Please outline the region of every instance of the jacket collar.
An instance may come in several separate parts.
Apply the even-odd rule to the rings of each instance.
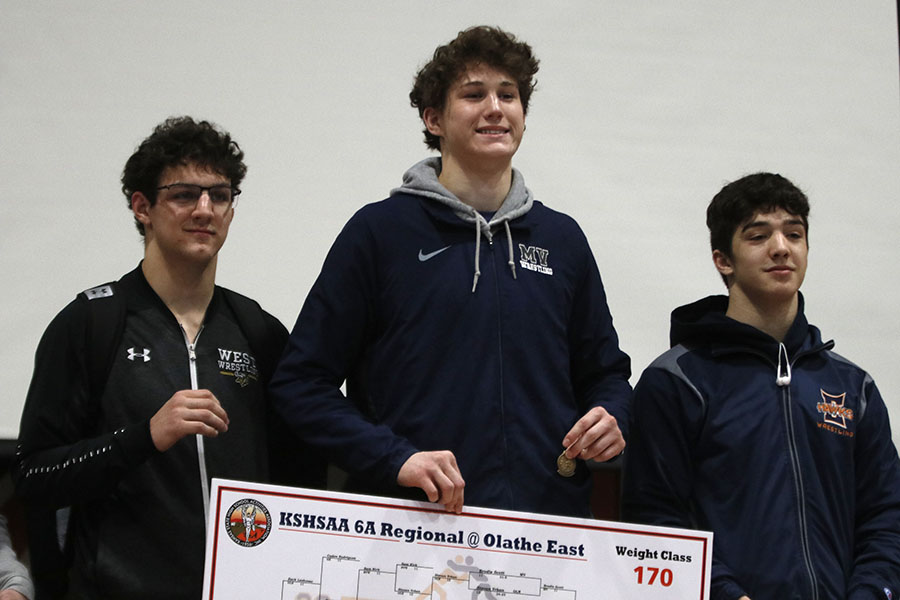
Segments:
[[[690,304],[679,307],[672,312],[670,336],[670,343],[673,347],[678,344],[693,345],[703,344],[708,345],[714,355],[738,352],[751,351],[769,356],[778,356],[779,341],[757,328],[730,318],[724,315],[728,305],[728,296],[716,295],[707,297]],[[791,356],[833,347],[833,341],[823,342],[819,329],[808,323],[804,311],[805,301],[800,293],[797,314],[783,341],[785,347]]]

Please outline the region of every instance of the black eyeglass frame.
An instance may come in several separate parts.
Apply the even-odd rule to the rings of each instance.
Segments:
[[[217,184],[209,186],[202,186],[198,184],[185,183],[179,182],[156,187],[155,189],[157,192],[170,189],[175,187],[182,186],[200,190],[196,202],[200,202],[198,201],[205,191],[211,199],[209,200],[215,204],[211,192],[215,189],[229,189],[231,193],[231,198],[228,204],[235,205],[238,197],[242,192],[240,188],[234,187],[227,184]]]

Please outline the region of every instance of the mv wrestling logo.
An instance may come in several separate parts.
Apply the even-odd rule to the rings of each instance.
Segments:
[[[821,428],[836,434],[853,438],[854,432],[848,429],[848,421],[853,421],[854,417],[853,410],[845,406],[846,392],[838,395],[829,394],[820,389],[822,401],[817,403],[817,412],[822,415],[823,421],[817,424]]]
[[[231,350],[218,348],[219,357],[218,362],[220,374],[233,377],[238,385],[243,388],[258,379],[258,370],[255,357],[248,353],[237,350]]]
[[[262,503],[250,498],[237,501],[229,509],[226,514],[225,527],[230,539],[240,546],[249,547],[257,546],[266,540],[271,530],[271,518],[268,510]]]
[[[524,269],[548,275],[553,275],[553,269],[548,266],[548,259],[549,251],[545,249],[534,246],[529,246],[519,243],[520,257],[520,266]]]

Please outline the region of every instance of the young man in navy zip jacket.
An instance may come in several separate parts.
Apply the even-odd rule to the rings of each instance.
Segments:
[[[584,460],[609,461],[622,451],[628,417],[630,361],[619,347],[596,264],[582,230],[570,218],[536,201],[511,163],[522,137],[537,64],[529,46],[497,28],[473,27],[439,49],[418,74],[410,97],[425,125],[426,144],[441,155],[415,164],[387,200],[363,207],[346,225],[328,254],[321,273],[306,299],[271,387],[282,414],[297,433],[350,473],[349,490],[430,500],[458,513],[464,502],[479,506],[589,516],[590,478]],[[346,396],[339,390],[346,379]]]
[[[711,598],[715,600],[785,600],[892,599],[900,592],[900,463],[892,441],[886,408],[872,379],[866,372],[833,351],[834,341],[823,342],[819,330],[807,322],[800,287],[807,269],[809,204],[803,192],[779,174],[756,173],[725,186],[712,200],[707,213],[714,264],[728,286],[728,296],[711,296],[672,312],[671,347],[645,370],[635,390],[632,427],[625,474],[625,518],[660,525],[695,528],[714,531]]]

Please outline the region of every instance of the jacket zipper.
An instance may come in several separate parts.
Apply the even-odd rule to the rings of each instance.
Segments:
[[[205,451],[204,440],[202,434],[195,434],[198,456],[198,460],[204,515],[204,528],[206,528],[208,520],[209,500],[209,487],[205,457]],[[203,330],[202,324],[192,343],[189,339],[182,325],[181,328],[188,352],[189,360],[189,368],[191,384],[191,390],[199,390],[196,362],[197,359],[195,350],[197,341]]]
[[[814,348],[810,348],[800,352],[791,361],[785,348],[780,344],[778,363],[773,363],[765,353],[754,349],[745,349],[746,352],[759,356],[767,363],[775,367],[776,385],[781,392],[782,408],[788,444],[791,466],[794,477],[795,491],[797,497],[798,523],[800,530],[800,541],[804,565],[810,582],[812,593],[811,600],[819,600],[817,579],[813,568],[809,545],[805,505],[805,493],[802,482],[800,463],[793,423],[790,387],[790,380],[785,384],[778,384],[780,372],[780,360],[782,353],[790,369],[803,357],[832,348],[834,344],[832,340]],[[738,353],[742,351],[734,349],[720,353],[726,354],[733,352]]]
[[[497,340],[499,361],[499,372],[498,376],[499,380],[499,398],[501,418],[501,426],[500,431],[503,445],[504,463],[508,468],[509,451],[507,443],[505,420],[505,399],[504,394],[503,371],[502,313],[500,303],[500,295],[499,272],[497,268],[493,239],[490,239],[488,243],[492,273],[495,284],[495,293],[498,334]],[[510,507],[512,506],[513,496],[509,486],[508,480],[504,479],[505,485],[504,485]]]
[[[817,580],[813,569],[809,546],[805,504],[805,492],[803,487],[801,470],[796,447],[796,441],[792,418],[791,396],[789,387],[784,387],[782,391],[782,396],[791,463],[794,474],[795,491],[797,498],[798,517],[800,532],[800,540],[804,564],[810,581],[812,592],[812,600],[818,600],[818,591]]]
[[[793,420],[792,399],[790,384],[790,374],[792,363],[783,344],[779,344],[779,360],[776,370],[776,380],[780,389],[791,465],[794,477],[795,491],[797,501],[798,517],[800,533],[800,541],[804,564],[811,586],[811,600],[818,600],[818,588],[817,579],[812,564],[808,536],[808,526],[806,514],[805,492],[802,479],[802,474]],[[788,367],[788,384],[780,383],[782,352]]]

